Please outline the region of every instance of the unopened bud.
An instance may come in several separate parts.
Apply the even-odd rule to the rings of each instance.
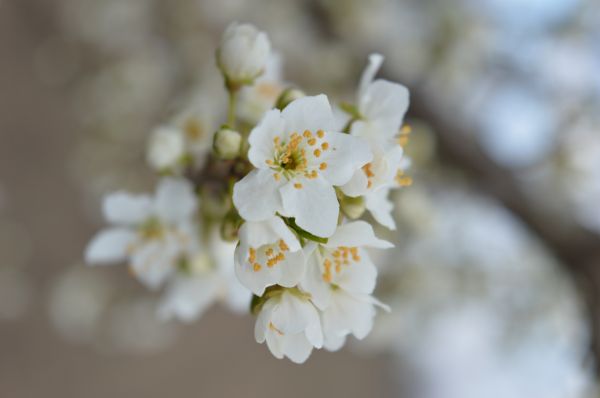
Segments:
[[[224,127],[217,131],[214,136],[213,141],[213,148],[215,152],[220,158],[228,160],[228,159],[232,159],[239,155],[242,138],[240,133],[236,131]]]
[[[232,23],[226,30],[221,40],[221,43],[217,51],[217,61],[218,65],[225,77],[227,84],[233,87],[238,87],[242,85],[249,85],[253,84],[254,80],[263,73],[265,67],[270,53],[270,42],[266,34],[250,24],[244,24]]]
[[[184,138],[179,130],[173,127],[163,126],[156,129],[152,134],[148,143],[147,156],[147,160],[151,167],[158,171],[160,171],[174,167],[184,154],[185,148]]]
[[[362,216],[365,210],[365,203],[363,197],[359,196],[360,197],[352,197],[344,196],[340,202],[342,212],[350,219],[356,219]]]
[[[278,98],[276,102],[276,108],[282,110],[290,103],[297,99],[301,98],[305,96],[304,92],[296,88],[288,88],[282,92]]]

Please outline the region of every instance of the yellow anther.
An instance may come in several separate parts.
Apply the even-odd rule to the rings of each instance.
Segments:
[[[321,153],[321,150],[319,149],[315,149],[313,153],[315,157],[320,157]]]
[[[314,138],[309,138],[311,139],[307,139],[309,140],[307,141],[310,146],[314,146],[316,144],[317,140]]]
[[[320,170],[326,170],[327,168],[327,164],[328,163],[324,162],[320,164],[319,167]]]
[[[268,248],[265,252],[265,254],[269,257],[271,257],[272,256],[274,251],[273,248]]]
[[[250,248],[249,251],[249,255],[248,260],[250,263],[254,263],[256,260],[256,250],[254,248]]]
[[[327,142],[323,142],[321,145],[322,150],[325,151],[329,148],[329,143]]]
[[[318,176],[318,174],[316,170],[313,170],[310,172],[305,173],[305,177],[309,179],[316,179]]]
[[[274,173],[273,176],[276,181],[279,181],[281,177],[279,173]]]
[[[299,189],[300,189],[304,186],[300,183],[294,183],[294,188]]]
[[[312,137],[312,133],[308,130],[306,130],[303,132],[303,136],[306,138],[310,138]]]
[[[259,270],[263,267],[258,263],[254,263],[253,266],[253,271],[256,272],[261,271]]]
[[[279,240],[279,249],[282,251],[288,251],[289,249],[288,245],[282,240]]]
[[[323,130],[319,130],[317,131],[317,135],[319,138],[323,138],[324,136],[324,132]]]

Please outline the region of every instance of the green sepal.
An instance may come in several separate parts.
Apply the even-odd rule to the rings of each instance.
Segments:
[[[361,115],[357,107],[353,104],[345,102],[341,102],[339,105],[341,109],[352,117],[352,119],[360,119]]]
[[[312,234],[306,231],[297,225],[294,218],[290,218],[282,217],[283,220],[286,224],[289,227],[301,237],[318,243],[325,244],[328,242],[328,238],[320,237]]]

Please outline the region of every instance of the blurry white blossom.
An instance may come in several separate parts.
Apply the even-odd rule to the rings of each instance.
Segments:
[[[196,243],[194,226],[191,219],[197,207],[197,201],[192,187],[187,181],[165,178],[158,186],[154,197],[147,195],[133,195],[123,192],[117,192],[105,197],[103,209],[105,219],[114,226],[101,231],[92,239],[86,250],[86,262],[91,265],[99,265],[110,264],[126,260],[130,261],[130,269],[139,280],[152,288],[158,288],[176,269],[178,260],[193,251]]]

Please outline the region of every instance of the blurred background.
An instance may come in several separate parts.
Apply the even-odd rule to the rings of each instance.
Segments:
[[[592,0],[312,0],[291,2],[227,0],[0,0],[0,397],[58,397],[271,396],[302,397],[550,398],[595,397],[600,354],[600,2]],[[302,367],[272,358],[266,347],[254,343],[252,317],[233,315],[216,306],[194,324],[162,323],[154,318],[157,297],[128,277],[125,267],[90,269],[81,264],[84,246],[102,222],[99,209],[101,194],[115,189],[150,190],[157,177],[145,166],[145,145],[149,132],[194,92],[215,101],[224,96],[212,55],[225,26],[235,20],[253,23],[268,33],[275,49],[282,54],[284,78],[311,93],[325,92],[337,99],[352,99],[357,81],[369,53],[377,51],[387,56],[381,76],[406,84],[412,92],[407,122],[414,128],[409,146],[414,184],[395,195],[398,232],[378,231],[398,247],[375,258],[381,267],[377,296],[394,310],[378,316],[374,332],[360,344],[351,344],[339,353],[316,352]],[[210,112],[206,116],[208,128],[219,124]]]

